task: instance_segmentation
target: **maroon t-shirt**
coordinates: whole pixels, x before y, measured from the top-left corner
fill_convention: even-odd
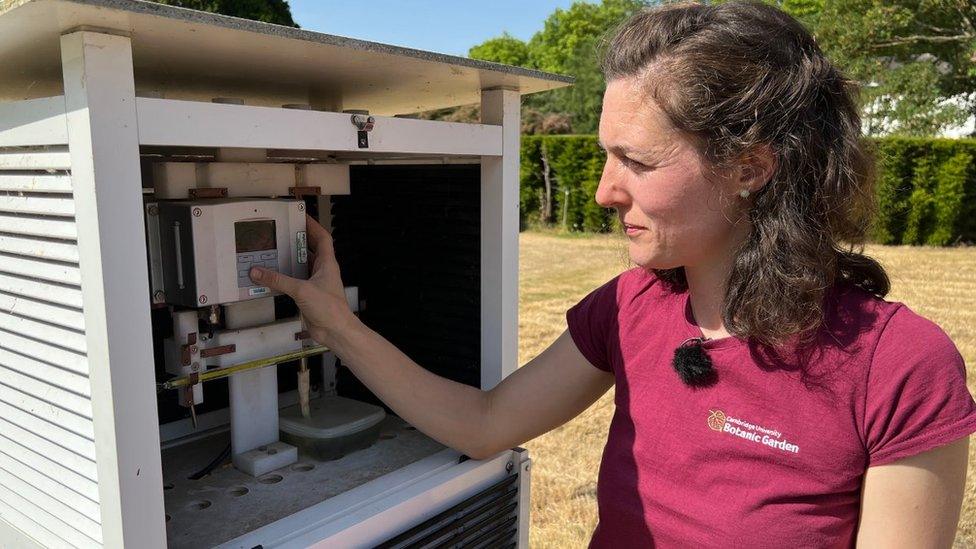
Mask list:
[[[615,374],[615,409],[598,477],[599,522],[590,547],[852,547],[855,540],[863,475],[868,467],[889,463],[946,444],[976,431],[976,405],[966,386],[964,361],[952,342],[938,326],[899,303],[887,302],[853,286],[838,287],[827,296],[827,322],[807,352],[772,354],[733,336],[704,342],[718,375],[716,384],[701,389],[683,385],[672,365],[674,349],[687,339],[703,335],[694,322],[686,291],[674,292],[652,274],[635,267],[594,291],[567,312],[568,328],[579,350],[594,366]]]

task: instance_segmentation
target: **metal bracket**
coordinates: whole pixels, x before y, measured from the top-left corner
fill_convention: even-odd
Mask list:
[[[374,127],[375,121],[375,117],[362,114],[353,114],[351,118],[352,123],[357,127],[357,143],[359,148],[369,148],[368,134]]]

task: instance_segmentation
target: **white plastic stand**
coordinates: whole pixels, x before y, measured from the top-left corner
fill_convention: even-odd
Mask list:
[[[233,463],[240,470],[253,476],[259,476],[297,461],[297,448],[279,441],[277,371],[273,365],[264,368],[238,373],[229,378],[231,425],[231,440]],[[228,329],[239,329],[274,322],[274,299],[270,297],[225,305],[225,324]]]

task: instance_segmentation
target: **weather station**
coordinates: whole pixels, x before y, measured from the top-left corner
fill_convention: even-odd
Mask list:
[[[131,0],[0,0],[0,545],[22,547],[326,547],[527,546],[530,459],[520,447],[476,461],[428,437],[391,412],[309,333],[293,300],[252,282],[246,273],[255,265],[304,279],[311,270],[306,221],[313,218],[332,233],[351,311],[420,364],[455,381],[489,390],[517,367],[520,96],[570,85],[568,77]],[[417,119],[419,111],[480,103],[481,123],[457,123]]]

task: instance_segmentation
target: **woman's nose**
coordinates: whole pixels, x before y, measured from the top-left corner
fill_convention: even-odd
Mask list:
[[[620,187],[618,179],[607,164],[604,169],[595,194],[595,201],[601,206],[607,208],[612,208],[621,205],[626,199],[626,194]]]

